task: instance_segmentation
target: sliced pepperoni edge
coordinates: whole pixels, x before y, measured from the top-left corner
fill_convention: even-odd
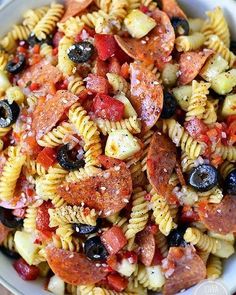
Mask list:
[[[139,245],[139,258],[142,263],[146,266],[150,266],[152,263],[155,253],[156,247],[155,242],[155,238],[153,234],[149,231],[146,229],[141,232],[137,234],[136,240],[138,245]]]
[[[116,40],[121,49],[133,59],[142,61],[149,64],[153,63],[158,66],[164,62],[169,61],[169,57],[174,47],[175,37],[175,33],[169,18],[165,12],[155,9],[152,13],[151,17],[154,18],[158,25],[147,35],[141,39],[137,39],[129,37],[122,37],[115,35]]]
[[[80,253],[73,252],[57,248],[52,245],[46,246],[46,258],[49,265],[53,272],[58,276],[64,281],[69,284],[78,285],[87,285],[94,284],[100,281],[106,277],[106,273],[100,268],[96,266],[96,263],[88,260],[84,254]]]
[[[118,165],[123,162],[121,160],[106,156],[107,155],[99,155],[98,158],[98,160],[105,169],[108,169],[114,167]]]
[[[57,123],[60,119],[64,112],[73,104],[79,99],[77,96],[65,90],[60,90],[58,91],[57,91],[56,95],[46,100],[43,106],[43,111],[41,111],[42,106],[38,105],[35,110],[33,115],[32,128],[36,135],[37,140],[41,138],[51,130]]]
[[[66,9],[65,13],[64,15],[60,22],[64,22],[69,19],[69,18],[74,16],[78,14],[87,8],[93,1],[94,0],[67,0],[65,1]]]
[[[206,267],[204,263],[200,257],[196,254],[195,250],[191,248],[191,245],[186,247],[174,247],[170,248],[167,258],[167,260],[171,262],[172,265],[174,265],[174,271],[166,280],[163,291],[163,295],[173,295],[196,284],[205,279],[206,275]],[[182,257],[177,257],[182,251]]]
[[[180,74],[178,78],[178,82],[180,85],[184,85],[188,84],[194,80],[194,79],[199,73],[209,56],[213,55],[213,51],[208,49],[204,49],[203,51],[195,52],[194,51],[190,52],[183,53],[180,55],[179,64],[179,70]]]
[[[162,0],[162,9],[165,13],[166,12],[169,17],[170,18],[175,17],[184,18],[182,19],[187,19],[187,17],[183,11],[175,0]]]
[[[210,230],[218,233],[221,234],[236,233],[236,197],[228,195],[223,198],[223,200],[218,204],[207,204],[205,208],[202,210],[199,209],[198,211],[200,218],[200,219],[206,227]]]
[[[101,217],[106,217],[113,214],[118,212],[125,207],[129,201],[132,191],[132,182],[131,175],[129,170],[124,163],[118,165],[102,172],[95,176],[82,180],[78,183],[71,183],[65,182],[58,188],[58,192],[59,196],[63,198],[67,202],[72,205],[80,205],[82,202],[91,208],[94,208],[97,212],[101,213]]]
[[[168,137],[156,131],[153,136],[149,148],[147,158],[147,173],[149,181],[157,193],[167,198],[168,190],[167,189],[170,177],[175,167],[176,163],[176,147]]]
[[[159,118],[163,107],[163,91],[161,86],[158,82],[155,74],[154,74],[149,70],[142,64],[135,62],[130,65],[131,94],[130,99],[132,104],[142,121],[142,132],[144,133],[153,127]]]

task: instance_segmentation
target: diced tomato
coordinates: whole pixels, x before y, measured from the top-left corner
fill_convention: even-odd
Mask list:
[[[34,54],[29,60],[29,65],[34,65],[38,63],[42,60],[42,56],[41,58],[40,54]]]
[[[37,83],[31,83],[29,87],[30,90],[33,91],[38,90],[40,87],[41,86]]]
[[[120,73],[121,67],[119,62],[117,58],[115,57],[111,57],[109,64],[108,70],[109,68],[109,73],[114,73],[119,75]]]
[[[230,125],[230,123],[235,122],[236,120],[236,115],[231,115],[227,117],[227,124]]]
[[[97,93],[101,93],[108,94],[109,86],[109,84],[106,78],[104,78],[104,77],[92,74],[89,74],[87,78],[87,81],[86,88],[91,91]]]
[[[118,292],[122,292],[126,288],[128,284],[128,280],[126,278],[122,277],[117,273],[113,274],[109,274],[107,277],[107,281],[111,288]]]
[[[236,142],[236,117],[235,120],[230,122],[228,128],[227,127],[227,132],[229,136],[229,144],[232,145]]]
[[[17,52],[25,54],[27,51],[27,49],[25,47],[21,46],[20,45],[17,49]]]
[[[218,166],[222,164],[224,160],[223,160],[222,156],[216,154],[212,154],[211,164],[217,168]]]
[[[124,104],[121,102],[107,95],[103,94],[97,94],[95,98],[94,97],[93,106],[94,112],[97,117],[99,117],[113,121],[119,121],[123,118],[124,112]]]
[[[125,253],[124,251],[123,257],[129,261],[129,263],[134,264],[136,264],[138,261],[138,255],[133,251],[126,251]]]
[[[126,61],[126,63],[122,64],[120,74],[123,78],[128,79],[130,76],[130,70],[129,65]]]
[[[106,77],[106,75],[108,72],[108,64],[104,61],[103,61],[97,57],[94,64],[93,73],[99,76]]]
[[[118,159],[112,158],[105,155],[99,155],[98,158],[99,161],[104,168],[107,169],[111,168],[120,164],[121,162],[122,164],[122,161]]]
[[[51,166],[52,166],[56,159],[56,151],[52,148],[45,147],[38,155],[36,161],[37,162],[41,164],[45,169],[47,169]]]
[[[22,279],[25,280],[29,281],[30,280],[36,280],[39,275],[39,268],[35,266],[31,265],[29,265],[23,258],[19,258],[21,259],[16,260],[13,264],[14,267],[17,272]]]
[[[127,240],[121,228],[117,226],[114,226],[102,234],[101,238],[110,255],[118,253],[126,244],[127,242]]]
[[[25,208],[16,208],[18,209],[14,209],[12,212],[13,215],[20,218],[24,218],[26,210]]]
[[[204,134],[205,134],[208,128],[207,127],[204,123],[204,122],[197,118],[194,118],[184,124],[186,130],[187,130],[191,137],[194,137],[192,138],[197,139],[199,135]]]
[[[36,226],[37,230],[44,231],[54,231],[54,228],[49,227],[50,217],[48,211],[48,209],[50,209],[54,207],[52,203],[49,201],[45,202],[44,201],[42,205],[38,207],[37,211],[36,222]]]
[[[53,47],[58,47],[59,45],[60,40],[61,40],[64,35],[64,33],[62,32],[57,31],[54,35],[53,39],[52,43],[53,41]]]
[[[108,266],[112,268],[114,270],[116,270],[118,261],[117,260],[117,259],[116,255],[109,255],[106,262],[107,262]]]
[[[145,200],[149,202],[151,201],[152,195],[149,193],[147,193],[144,197]]]
[[[172,256],[177,260],[181,259],[184,255],[184,252],[182,248],[178,247],[174,247],[172,250]]]
[[[199,220],[199,216],[197,212],[195,212],[191,206],[185,205],[184,206],[181,213],[181,221],[184,222],[194,222]]]
[[[34,54],[38,54],[40,51],[40,45],[39,44],[35,44],[33,48],[33,52]]]
[[[147,226],[147,230],[151,233],[155,235],[158,231],[159,229],[157,225],[155,224],[150,224]]]
[[[33,136],[27,136],[25,140],[26,143],[30,150],[30,151],[34,157],[35,156],[37,155],[42,151],[42,147],[38,145],[38,144],[35,137]]]
[[[113,56],[115,53],[118,47],[113,35],[107,34],[95,34],[94,39],[94,43],[98,53],[99,58],[104,61]]]
[[[159,265],[161,265],[162,261],[164,257],[163,257],[159,248],[157,247],[155,247],[155,252],[152,263],[152,266]]]
[[[141,5],[140,8],[141,11],[146,14],[147,12],[148,14],[149,10],[147,6],[143,5]]]
[[[54,48],[53,47],[52,55],[55,56],[58,54],[58,47]]]
[[[56,90],[67,90],[68,88],[68,81],[67,80],[63,80],[58,82],[57,82],[55,86],[56,88]]]

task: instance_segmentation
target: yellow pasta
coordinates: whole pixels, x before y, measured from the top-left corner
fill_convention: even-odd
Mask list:
[[[142,166],[140,161],[137,161],[137,162],[133,164],[129,167],[131,175],[133,187],[140,185],[142,185],[145,181],[146,179],[144,171],[142,171]]]
[[[72,38],[69,38],[65,36],[60,40],[58,50],[58,67],[65,76],[69,76],[73,74],[76,69],[76,65],[75,64],[68,56],[68,49],[72,47],[74,42]]]
[[[208,259],[210,255],[210,253],[206,251],[200,250],[198,250],[197,253],[203,261],[206,266]]]
[[[215,154],[219,155],[225,160],[227,160],[231,162],[236,162],[236,147],[234,146],[225,146],[221,144],[220,144],[216,147],[215,152]]]
[[[130,94],[130,86],[129,84],[124,78],[117,74],[113,73],[107,73],[107,77],[110,85],[112,86],[114,93],[121,92],[122,92],[129,96]]]
[[[99,8],[105,12],[108,13],[110,9],[110,6],[112,2],[112,0],[94,0],[94,1],[98,8]]]
[[[229,174],[230,173],[234,170],[236,169],[235,165],[232,163],[226,160],[220,167],[220,175],[225,179]]]
[[[155,10],[157,7],[157,2],[152,0],[141,0],[141,4],[145,6],[146,7],[151,11]]]
[[[80,169],[76,171],[72,171],[67,175],[66,180],[68,182],[79,182],[81,180],[85,179],[89,177],[94,176],[101,172],[102,170],[99,168],[92,166],[85,166],[84,168],[80,168]]]
[[[85,88],[84,83],[82,77],[78,76],[80,75],[75,75],[70,77],[69,76],[68,81],[69,81],[68,88],[69,91],[76,95],[79,95]]]
[[[11,131],[12,128],[10,127],[6,127],[4,128],[0,127],[0,138],[4,137],[7,133]]]
[[[154,133],[152,130],[149,130],[148,132],[143,135],[143,143],[144,145],[143,150],[140,161],[141,161],[142,171],[146,171],[147,167],[146,164],[147,160],[147,156],[149,147],[152,137]]]
[[[23,19],[23,24],[31,30],[33,30],[36,25],[46,13],[49,9],[49,7],[48,6],[44,6],[34,10],[31,9],[26,11],[23,15],[24,21]]]
[[[8,100],[10,104],[11,103],[14,101],[18,103],[19,104],[23,103],[25,100],[25,96],[21,89],[17,86],[12,86],[10,87],[6,90],[6,94],[7,100]]]
[[[0,71],[4,71],[8,62],[9,55],[3,50],[0,50]]]
[[[212,124],[216,122],[217,120],[217,115],[218,103],[219,103],[217,99],[215,100],[207,100],[205,108],[205,112],[203,114],[202,118],[204,122],[204,123],[208,124]]]
[[[40,48],[40,55],[43,57],[47,57],[45,58],[52,57],[53,52],[53,48],[52,46],[47,44],[48,43],[43,43]]]
[[[168,253],[168,245],[167,240],[164,234],[163,235],[161,231],[158,231],[158,232],[155,237],[156,245],[160,251],[162,255],[164,258],[167,257]]]
[[[69,19],[62,23],[58,23],[57,25],[60,31],[64,33],[66,37],[71,38],[75,38],[82,30],[84,26],[84,24],[80,19],[79,17],[70,17]]]
[[[210,279],[216,279],[220,277],[222,273],[222,262],[220,258],[216,256],[212,255],[210,255],[207,265],[207,278]]]
[[[222,8],[218,7],[217,7],[212,11],[210,11],[206,12],[207,15],[209,19],[204,22],[203,26],[201,31],[202,31],[206,38],[208,38],[212,35],[217,35],[222,41],[225,45],[227,47],[229,47],[230,43],[230,34],[228,24],[224,16]]]
[[[187,36],[180,36],[176,38],[175,43],[175,44],[177,51],[181,52],[185,51],[184,52],[198,49],[199,48],[204,45],[205,39],[205,38],[203,34],[199,32],[196,32],[191,35]]]
[[[199,32],[201,32],[204,22],[204,20],[200,18],[188,18],[188,21],[190,29],[190,33]]]
[[[59,226],[56,231],[56,235],[53,235],[53,241],[54,245],[58,248],[63,248],[61,249],[68,250],[74,252],[78,252],[80,247],[79,241],[78,238],[75,238],[72,236],[74,232],[71,225],[70,224],[66,224],[68,225]]]
[[[112,18],[123,21],[122,20],[124,19],[128,12],[127,7],[128,9],[128,1],[126,0],[112,0],[110,7],[109,14]]]

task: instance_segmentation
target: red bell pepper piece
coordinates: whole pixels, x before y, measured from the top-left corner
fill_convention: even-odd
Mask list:
[[[111,255],[118,253],[126,244],[127,242],[127,240],[121,228],[117,226],[114,226],[102,234],[101,239],[108,251]]]
[[[109,86],[109,84],[106,78],[104,78],[104,77],[92,74],[89,74],[87,78],[87,81],[86,88],[91,91],[97,93],[101,93],[108,94]]]
[[[94,43],[98,53],[99,58],[104,61],[113,56],[118,48],[118,46],[115,40],[113,35],[107,34],[95,34],[94,39]]]
[[[40,164],[46,169],[47,169],[51,166],[52,166],[56,159],[56,154],[55,150],[51,148],[45,147],[38,155],[36,162]]]
[[[122,292],[126,288],[128,284],[128,280],[126,278],[122,277],[117,273],[113,274],[109,274],[107,277],[107,281],[108,283],[111,287],[111,288],[118,292]]]

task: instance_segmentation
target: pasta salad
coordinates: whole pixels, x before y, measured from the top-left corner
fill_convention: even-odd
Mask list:
[[[207,278],[213,280],[219,278],[223,272],[223,261],[235,253],[236,211],[236,43],[231,40],[229,28],[222,9],[217,7],[200,18],[189,18],[175,0],[65,0],[63,4],[54,2],[49,5],[25,11],[21,24],[16,24],[0,41],[0,251],[13,260],[13,268],[23,280],[35,280],[39,277],[45,278],[45,289],[57,295],[71,294],[82,295],[146,295],[149,290],[166,295],[175,294],[196,284]]]

